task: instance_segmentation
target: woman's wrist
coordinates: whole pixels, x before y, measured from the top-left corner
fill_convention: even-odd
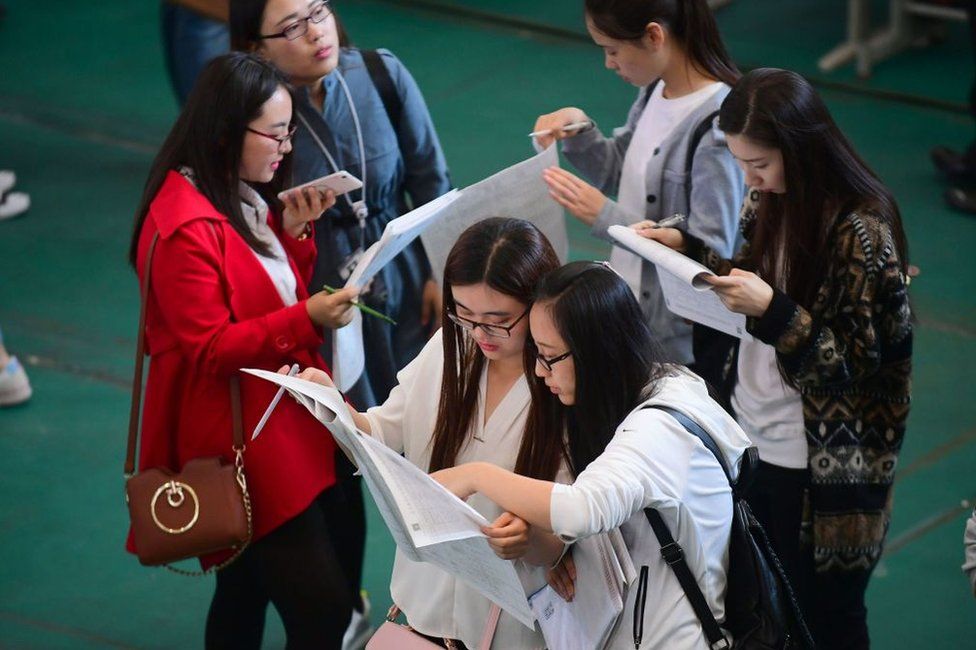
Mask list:
[[[314,231],[311,222],[306,221],[295,224],[291,226],[285,226],[284,229],[287,234],[294,239],[299,241],[303,241],[311,237]]]

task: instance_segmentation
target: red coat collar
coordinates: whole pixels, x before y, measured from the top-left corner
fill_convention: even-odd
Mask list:
[[[149,208],[149,213],[161,237],[165,239],[187,223],[199,219],[227,221],[227,217],[219,212],[197,188],[178,172],[170,170]]]

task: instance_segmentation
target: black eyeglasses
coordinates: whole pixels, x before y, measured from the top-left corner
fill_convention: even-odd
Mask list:
[[[447,313],[448,318],[458,326],[465,330],[470,331],[480,327],[486,336],[498,338],[510,338],[512,329],[528,314],[531,308],[527,308],[515,321],[508,325],[492,324],[473,321],[459,316],[451,311]]]
[[[246,130],[257,135],[276,141],[278,145],[279,152],[283,146],[292,140],[296,132],[297,126],[295,125],[289,126],[287,134],[283,136],[278,136],[260,131],[254,129],[250,127],[246,127]]]
[[[289,24],[280,32],[272,34],[258,36],[259,39],[264,39],[285,38],[286,40],[293,41],[307,34],[309,22],[317,24],[322,22],[332,14],[332,9],[328,2],[322,2],[311,9],[308,15]]]
[[[572,355],[572,351],[568,351],[563,354],[554,357],[548,358],[539,353],[536,354],[536,358],[539,364],[548,372],[552,372],[554,364],[566,359]]]

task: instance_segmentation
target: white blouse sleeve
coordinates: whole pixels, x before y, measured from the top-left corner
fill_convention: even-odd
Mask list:
[[[384,403],[368,409],[364,415],[369,420],[372,436],[382,442],[397,453],[404,453],[404,423],[407,408],[419,406],[417,399],[436,399],[440,391],[439,385],[432,388],[429,384],[431,377],[440,375],[440,366],[443,356],[440,330],[427,343],[418,356],[397,374],[397,383]],[[423,396],[419,398],[416,392],[418,388]]]
[[[550,511],[552,530],[566,542],[617,528],[635,514],[648,507],[662,509],[677,508],[685,489],[689,471],[695,462],[695,442],[672,417],[653,408],[633,412],[621,423],[604,452],[587,466],[572,485],[555,485],[552,492]]]

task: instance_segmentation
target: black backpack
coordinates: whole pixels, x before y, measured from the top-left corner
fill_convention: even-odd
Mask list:
[[[700,439],[708,450],[715,456],[729,480],[732,488],[733,512],[730,539],[724,626],[733,636],[731,645],[723,634],[683,556],[683,552],[656,509],[645,508],[645,514],[660,543],[662,556],[674,572],[701,623],[710,647],[714,650],[731,647],[737,650],[768,650],[813,649],[814,645],[788,579],[762,528],[743,497],[758,461],[758,449],[749,447],[743,456],[738,480],[733,483],[725,458],[709,434],[685,414],[665,406],[646,406],[661,410],[672,416],[690,433]]]

